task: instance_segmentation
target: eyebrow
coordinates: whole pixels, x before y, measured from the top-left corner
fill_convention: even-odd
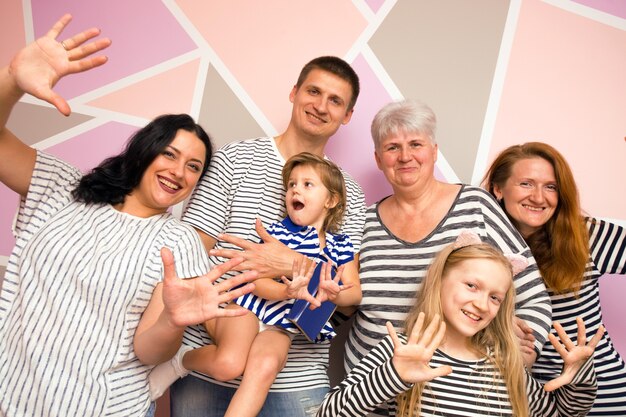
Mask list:
[[[181,154],[181,151],[177,148],[172,145],[168,145],[169,148],[171,148],[177,152],[175,153]],[[191,158],[191,161],[195,161],[200,163],[200,164],[204,165],[204,162],[202,160],[195,158]]]

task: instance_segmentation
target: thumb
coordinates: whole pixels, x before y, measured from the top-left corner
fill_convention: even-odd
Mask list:
[[[51,90],[50,90],[49,94],[43,99],[53,105],[57,108],[59,112],[66,116],[70,115],[71,111],[70,107],[65,99]]]
[[[164,282],[176,278],[176,274],[174,257],[170,249],[164,246],[161,250],[161,257],[163,265]]]
[[[257,218],[255,224],[255,229],[257,233],[264,243],[274,239],[267,231],[259,218]]]

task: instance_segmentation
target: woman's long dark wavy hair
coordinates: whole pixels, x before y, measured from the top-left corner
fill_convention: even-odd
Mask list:
[[[132,192],[139,184],[147,168],[155,159],[174,139],[179,129],[193,133],[204,143],[206,151],[202,175],[206,172],[213,152],[211,140],[209,136],[202,127],[195,122],[192,117],[186,114],[169,114],[160,116],[138,131],[130,138],[123,152],[118,155],[106,159],[86,175],[82,177],[76,188],[72,192],[72,196],[78,201],[88,204],[109,204],[113,205],[123,203],[126,196]]]

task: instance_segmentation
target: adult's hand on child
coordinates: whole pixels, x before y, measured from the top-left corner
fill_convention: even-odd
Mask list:
[[[605,329],[601,325],[589,343],[587,343],[586,330],[584,323],[581,317],[577,317],[577,344],[573,343],[559,323],[555,321],[553,325],[559,337],[559,340],[553,334],[549,334],[550,341],[562,358],[564,362],[562,371],[560,376],[550,381],[544,385],[545,391],[552,391],[571,382],[585,362],[592,356],[597,345],[604,333]]]
[[[88,43],[84,43],[100,34],[100,29],[92,28],[60,41],[56,39],[73,18],[67,13],[43,36],[20,51],[12,60],[9,67],[9,71],[18,87],[24,92],[50,103],[66,116],[70,114],[70,108],[65,99],[55,93],[52,89],[59,80],[66,75],[86,71],[102,65],[107,62],[107,57],[102,55],[90,56],[108,47],[112,42],[107,38],[99,39]]]
[[[312,276],[313,276],[316,266],[316,262],[306,262],[302,259],[297,259],[293,261],[292,270],[292,276],[291,280],[284,276],[281,277],[281,281],[285,284],[287,288],[286,292],[288,298],[295,299],[300,299],[308,301],[312,306],[319,307],[321,304],[308,292],[308,285]]]
[[[344,269],[344,265],[339,267],[334,278],[332,278],[332,266],[328,262],[324,262],[320,275],[320,282],[318,287],[318,291],[315,298],[321,303],[328,300],[334,303],[340,292],[352,288],[355,284],[346,284],[340,285],[339,283],[343,274]]]
[[[240,271],[249,270],[256,270],[259,274],[259,278],[272,278],[280,276],[287,276],[292,273],[293,260],[300,259],[307,264],[312,261],[302,255],[292,250],[269,234],[263,226],[260,219],[256,218],[255,230],[264,243],[254,243],[247,240],[226,234],[220,234],[217,236],[218,240],[229,243],[242,249],[241,250],[225,249],[213,249],[209,251],[209,255],[232,259],[236,257],[241,257],[245,260],[237,266],[236,270]]]
[[[392,360],[393,365],[401,379],[407,383],[417,383],[429,381],[437,377],[443,376],[452,372],[451,366],[443,366],[436,368],[432,368],[429,363],[435,351],[441,343],[445,334],[445,324],[437,314],[423,332],[425,316],[423,312],[421,312],[410,334],[406,345],[401,342],[390,322],[386,323],[388,332],[392,339],[394,346],[394,352]]]
[[[249,282],[257,278],[257,272],[249,271],[215,284],[214,283],[217,279],[243,261],[240,257],[216,266],[206,274],[199,277],[188,279],[179,279],[176,274],[174,257],[169,249],[163,247],[161,254],[164,269],[163,290],[162,296],[164,307],[163,314],[165,314],[170,324],[175,327],[184,327],[201,323],[214,318],[240,316],[245,314],[249,311],[243,308],[237,309],[228,309],[220,308],[220,304],[227,303],[254,290],[254,284]],[[247,282],[247,284],[231,291],[235,287]]]

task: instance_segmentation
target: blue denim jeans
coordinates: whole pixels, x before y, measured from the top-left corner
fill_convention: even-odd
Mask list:
[[[170,397],[171,417],[223,417],[236,389],[211,383],[192,376],[188,376],[179,380],[170,387]],[[329,388],[315,388],[307,390],[288,392],[270,392],[258,417],[308,417],[315,416],[319,407]]]

